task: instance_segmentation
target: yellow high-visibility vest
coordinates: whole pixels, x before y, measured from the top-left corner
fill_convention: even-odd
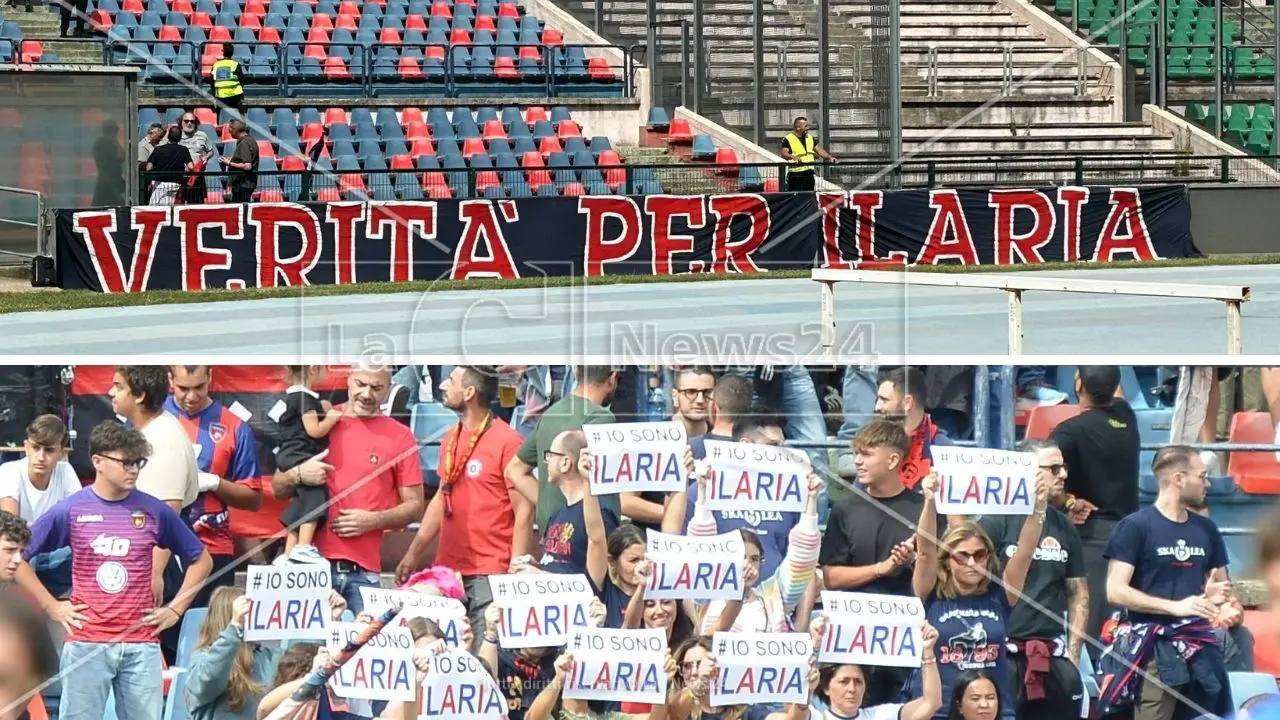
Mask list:
[[[243,94],[243,89],[237,77],[237,72],[239,64],[236,60],[223,58],[216,61],[211,69],[214,86],[214,93],[216,98],[220,99],[237,96]]]
[[[785,140],[794,159],[788,169],[788,173],[812,172],[816,142],[811,134],[807,134],[802,141],[794,132],[785,135]]]

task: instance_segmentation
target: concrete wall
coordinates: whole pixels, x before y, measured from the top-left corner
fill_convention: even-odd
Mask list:
[[[1090,72],[1100,74],[1099,85],[1110,90],[1113,106],[1113,122],[1123,122],[1124,115],[1123,77],[1119,63],[1103,52],[1093,47],[1082,38],[1073,34],[1070,29],[1053,16],[1047,13],[1028,0],[997,0],[1000,5],[1010,11],[1014,17],[1045,37],[1050,46],[1065,48],[1077,48],[1087,54],[1086,65]]]
[[[564,40],[566,44],[605,45],[610,44],[569,12],[556,5],[553,0],[523,0],[527,11],[562,31]],[[640,101],[640,113],[642,118],[646,118],[653,99],[649,96],[649,70],[641,66],[633,73],[636,90],[636,99]],[[616,48],[589,48],[585,51],[588,57],[605,57],[611,66],[623,73],[625,66],[624,51]]]
[[[1144,105],[1142,109],[1144,122],[1151,126],[1156,133],[1172,136],[1175,140],[1175,146],[1186,144],[1195,155],[1220,156],[1226,155],[1249,158],[1249,153],[1219,139],[1212,134],[1186,120],[1182,117],[1153,105]],[[1280,173],[1263,162],[1251,160],[1231,160],[1232,172],[1244,182],[1255,183],[1280,183]]]
[[[1275,231],[1280,225],[1280,185],[1192,185],[1190,191],[1192,237],[1197,247],[1206,254],[1251,254],[1280,253],[1280,235]]]
[[[705,134],[710,136],[718,147],[730,147],[736,151],[740,161],[744,163],[772,163],[785,164],[786,162],[781,156],[752,142],[732,131],[680,105],[675,110],[675,118],[687,119],[694,134]],[[838,191],[842,188],[818,178],[816,185],[816,190],[831,190]]]
[[[647,120],[647,115],[642,115],[636,107],[627,108],[617,107],[602,108],[594,107],[571,108],[572,115],[584,129],[584,133],[588,136],[604,135],[612,139],[614,145],[633,146],[639,144],[639,129]]]

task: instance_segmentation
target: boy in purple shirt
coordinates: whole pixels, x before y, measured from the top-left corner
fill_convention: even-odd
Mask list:
[[[31,541],[23,553],[25,559],[66,545],[72,548],[72,589],[70,601],[59,601],[42,586],[30,565],[24,562],[17,574],[20,585],[34,596],[41,607],[68,631],[60,662],[64,674],[59,715],[62,720],[100,719],[112,688],[119,718],[160,720],[163,708],[159,633],[177,624],[212,568],[212,560],[197,537],[167,504],[135,489],[139,472],[151,450],[140,431],[108,420],[92,430],[89,451],[96,475],[93,485],[61,501],[33,524]],[[171,550],[187,568],[180,591],[172,603],[154,608],[151,584],[153,547]]]

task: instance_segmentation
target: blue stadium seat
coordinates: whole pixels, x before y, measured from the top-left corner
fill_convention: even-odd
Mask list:
[[[200,626],[203,622],[207,614],[208,608],[190,608],[183,616],[180,628],[175,660],[177,665],[184,667],[190,667],[190,658],[197,640]]]
[[[666,132],[670,126],[670,120],[665,108],[659,106],[655,107],[651,107],[648,114],[647,128],[651,130]]]
[[[764,183],[758,168],[753,166],[747,166],[740,169],[738,179],[738,185],[740,190],[751,190],[762,189]]]
[[[591,139],[589,148],[592,153],[598,156],[602,151],[613,149],[610,139],[605,136],[593,136]]]
[[[555,185],[548,184],[539,186],[535,194],[538,197],[554,197],[559,196]]]
[[[1280,691],[1275,677],[1267,673],[1254,672],[1250,673],[1240,672],[1230,672],[1229,676],[1234,708],[1239,711],[1246,701],[1258,695],[1274,694]]]
[[[526,135],[514,138],[515,142],[513,149],[513,155],[522,156],[528,152],[537,152],[538,148],[531,135]]]
[[[696,160],[714,160],[716,153],[716,148],[714,142],[710,136],[705,134],[694,135],[691,153],[692,158]]]

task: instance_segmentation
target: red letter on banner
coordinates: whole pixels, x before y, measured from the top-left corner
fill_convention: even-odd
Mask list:
[[[1098,241],[1094,256],[1095,261],[1111,262],[1117,254],[1128,253],[1136,260],[1145,261],[1157,259],[1145,224],[1138,190],[1131,188],[1111,188],[1111,208]],[[1126,232],[1120,232],[1120,223],[1125,223]]]
[[[938,190],[930,192],[930,206],[935,212],[924,246],[917,259],[917,264],[937,264],[940,259],[957,258],[965,265],[975,265],[979,263],[957,190]],[[949,233],[953,239],[946,239]]]
[[[702,197],[651,195],[645,197],[645,212],[650,215],[652,226],[652,273],[656,275],[673,275],[672,255],[679,252],[690,253],[694,250],[694,236],[690,234],[672,234],[671,223],[673,218],[679,216],[689,218],[688,224],[690,228],[705,226],[706,221]]]
[[[309,284],[306,277],[319,260],[322,244],[318,219],[310,209],[302,205],[284,203],[280,204],[261,204],[248,206],[248,224],[256,229],[257,241],[257,287],[297,286]],[[280,256],[279,232],[282,225],[298,229],[301,239],[301,249],[298,254],[286,259]]]
[[[1058,189],[1058,203],[1063,207],[1064,225],[1063,237],[1064,243],[1064,260],[1068,262],[1075,262],[1081,259],[1080,245],[1082,229],[1082,215],[1084,206],[1088,203],[1090,195],[1089,189],[1084,187],[1064,187]]]
[[[370,203],[367,234],[368,239],[385,239],[384,227],[392,226],[390,255],[392,282],[408,282],[414,280],[414,231],[425,239],[434,239],[436,235],[436,204],[432,202],[405,202]]]
[[[845,206],[847,197],[845,193],[827,192],[818,192],[816,197],[821,213],[821,225],[823,240],[822,249],[823,257],[822,268],[846,269],[852,269],[852,263],[844,259],[839,247],[840,209]]]
[[[1048,197],[1036,190],[990,190],[988,204],[995,209],[994,229],[995,243],[995,264],[1000,265],[1014,265],[1014,254],[1020,257],[1023,263],[1040,264],[1045,261],[1039,250],[1052,237],[1056,222],[1052,204]],[[1034,220],[1031,230],[1025,234],[1015,235],[1014,225],[1016,210],[1021,208],[1030,209]]]
[[[877,262],[884,259],[878,257],[875,249],[876,237],[876,211],[883,206],[883,191],[855,191],[850,193],[849,203],[854,212],[856,245],[859,253],[858,265],[864,264],[868,262]]]
[[[357,264],[355,254],[355,246],[356,229],[366,218],[364,203],[330,203],[326,205],[326,220],[333,225],[335,234],[335,284],[354,284],[357,280]],[[387,278],[375,278],[382,281]]]
[[[762,272],[750,255],[764,244],[770,229],[771,217],[767,202],[762,196],[750,194],[710,196],[710,210],[715,219],[715,228],[712,245],[712,272],[719,273],[740,272]],[[750,224],[750,233],[746,239],[738,242],[731,242],[731,230],[733,219],[740,215],[745,216]]]
[[[603,277],[605,263],[622,262],[632,257],[641,245],[640,229],[641,221],[639,208],[635,201],[628,197],[600,196],[580,196],[578,200],[578,213],[586,215],[586,241],[584,251],[584,272],[586,277]],[[606,240],[604,233],[605,222],[611,217],[617,218],[621,227],[621,234]]]
[[[511,279],[519,277],[506,239],[491,202],[487,200],[469,200],[459,202],[459,219],[463,224],[462,237],[455,251],[450,277],[455,280],[476,277],[493,277]],[[514,221],[519,221],[512,201],[500,201],[500,204],[508,204],[513,207],[503,209],[504,216]]]
[[[72,219],[73,230],[84,236],[86,247],[103,292],[140,292],[146,289],[154,257],[155,245],[161,228],[169,222],[170,208],[131,208],[131,228],[134,232],[134,250],[128,276],[124,274],[123,263],[113,238],[116,228],[116,211],[95,211],[76,213]]]
[[[207,227],[221,230],[221,239],[238,239],[242,237],[239,205],[207,205],[203,206],[178,206],[175,210],[175,220],[181,227],[183,269],[182,267],[183,290],[209,289],[205,280],[206,271],[210,269],[227,269],[231,267],[232,252],[228,249],[207,249],[203,242],[202,230]]]

